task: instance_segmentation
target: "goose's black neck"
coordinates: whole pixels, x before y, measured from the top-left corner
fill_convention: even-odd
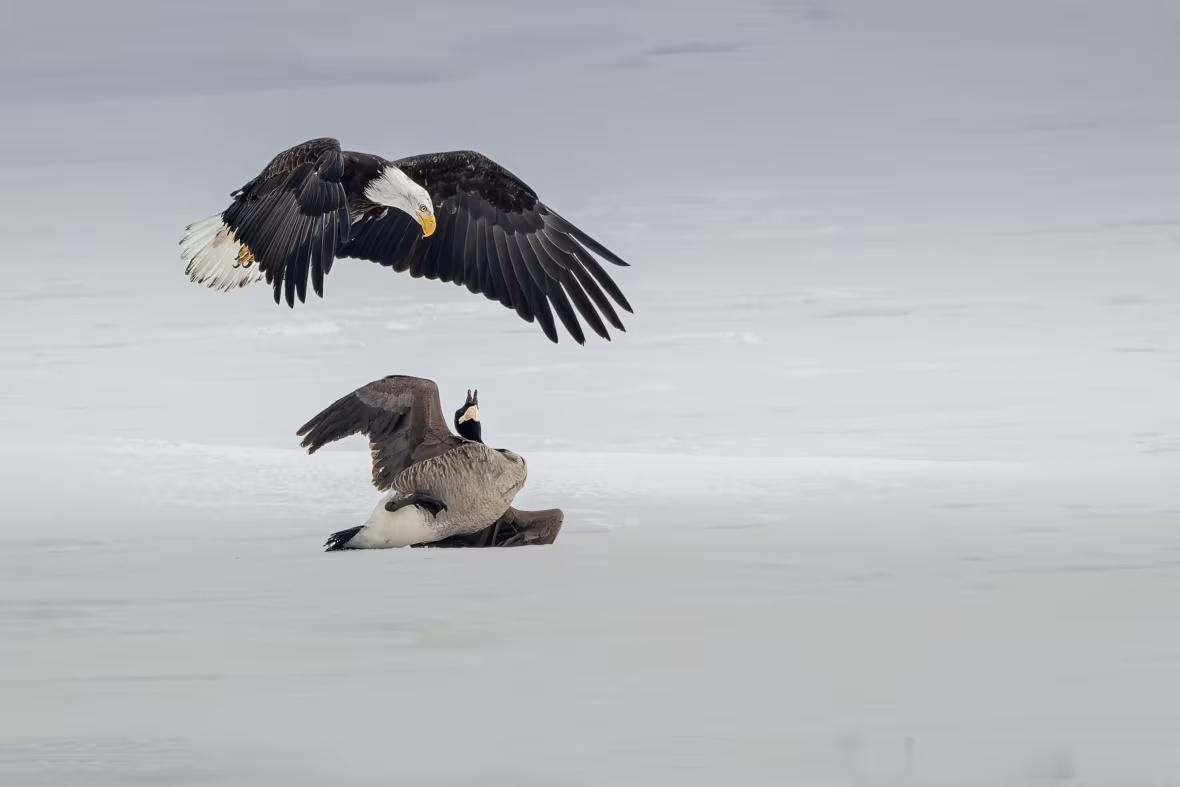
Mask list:
[[[459,414],[456,414],[455,423],[457,433],[466,440],[482,443],[481,425],[479,421],[471,419],[459,424]]]
[[[473,391],[469,388],[464,405],[455,412],[454,421],[456,430],[461,437],[467,440],[483,443],[479,418],[478,390]]]

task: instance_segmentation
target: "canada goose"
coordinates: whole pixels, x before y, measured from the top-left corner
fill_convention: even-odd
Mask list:
[[[620,331],[625,330],[610,300],[629,313],[632,307],[595,257],[623,267],[628,263],[545,205],[528,185],[491,159],[472,151],[433,153],[390,161],[373,154],[342,151],[338,140],[320,137],[280,152],[256,177],[231,194],[232,204],[214,217],[189,225],[181,246],[190,280],[227,291],[264,279],[271,285],[276,303],[284,296],[288,305],[305,300],[309,273],[314,293],[323,297],[323,282],[337,256],[364,259],[421,277],[456,283],[514,310],[526,322],[536,321],[550,341],[558,342],[553,312],[579,344],[586,340],[575,310],[598,336],[610,339],[603,318]]]
[[[505,449],[492,449],[482,442],[477,391],[468,391],[464,405],[455,412],[454,421],[458,436],[451,432],[443,419],[437,384],[425,378],[394,375],[369,383],[335,402],[297,431],[309,453],[337,439],[361,432],[369,437],[372,456],[372,481],[379,490],[390,490],[363,525],[333,533],[324,545],[328,550],[385,548],[427,543],[483,530],[502,516],[527,479],[527,467],[522,457]]]

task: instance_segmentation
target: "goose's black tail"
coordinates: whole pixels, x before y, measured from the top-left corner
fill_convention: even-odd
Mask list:
[[[336,551],[344,549],[346,544],[361,530],[363,526],[357,526],[333,533],[324,544],[325,551]]]

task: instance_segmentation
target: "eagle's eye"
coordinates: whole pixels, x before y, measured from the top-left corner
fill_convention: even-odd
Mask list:
[[[418,207],[419,211],[423,213],[427,213],[427,206],[421,203]]]

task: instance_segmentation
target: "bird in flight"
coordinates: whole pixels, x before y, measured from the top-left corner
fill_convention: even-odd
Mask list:
[[[275,303],[305,301],[309,278],[314,292],[323,297],[324,280],[338,257],[368,260],[413,276],[454,283],[514,310],[524,321],[537,323],[551,341],[558,342],[557,320],[578,344],[586,342],[581,320],[595,333],[609,341],[607,325],[625,331],[615,307],[632,313],[631,305],[599,260],[626,267],[624,260],[543,203],[528,185],[491,159],[472,151],[432,153],[390,161],[376,155],[341,150],[338,140],[319,137],[279,153],[260,174],[232,193],[232,203],[221,213],[188,226],[180,247],[190,281],[226,291],[264,280],[272,287]]]

